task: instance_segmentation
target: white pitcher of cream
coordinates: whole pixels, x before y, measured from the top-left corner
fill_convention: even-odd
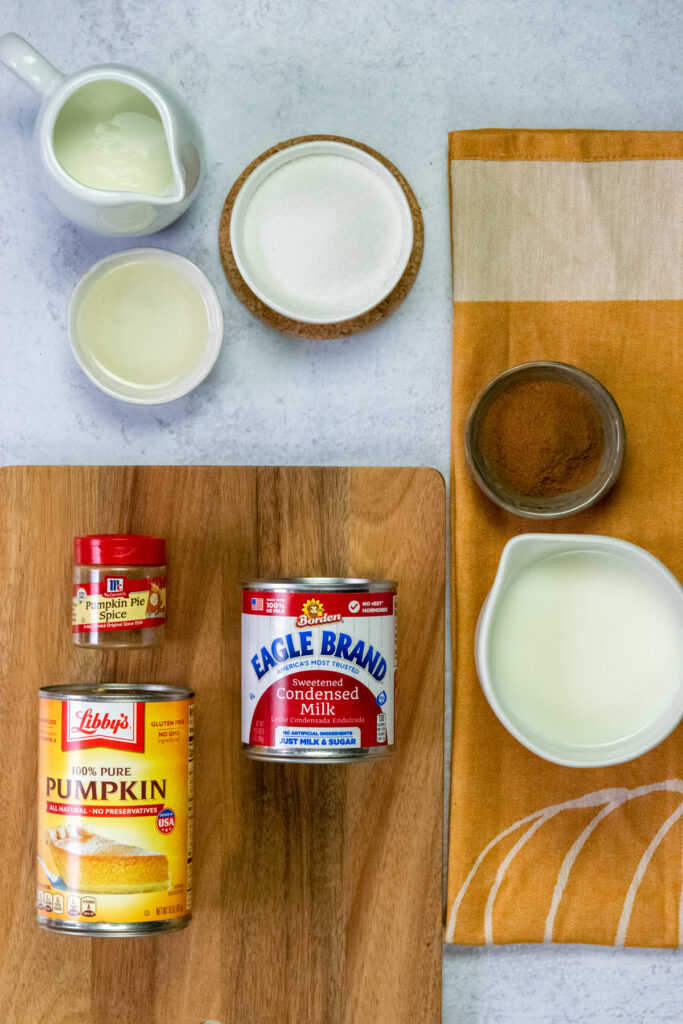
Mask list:
[[[641,756],[665,738],[683,718],[683,588],[669,570],[647,550],[619,538],[587,534],[528,534],[515,535],[504,547],[493,586],[481,610],[475,638],[475,662],[485,696],[503,725],[530,750],[558,764],[585,768],[615,764]]]
[[[0,59],[43,99],[35,126],[35,137],[46,191],[57,207],[74,222],[96,233],[113,236],[131,236],[156,232],[176,220],[188,207],[197,193],[203,162],[203,149],[200,131],[184,102],[168,86],[134,69],[118,64],[101,64],[64,76],[20,36],[10,33],[0,37]]]

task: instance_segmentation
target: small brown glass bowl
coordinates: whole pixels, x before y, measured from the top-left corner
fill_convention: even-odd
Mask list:
[[[618,477],[624,458],[626,442],[625,428],[619,408],[610,393],[590,374],[569,364],[547,361],[538,361],[517,365],[505,371],[491,381],[474,403],[468,419],[465,434],[465,448],[469,469],[475,481],[489,498],[505,510],[522,517],[534,519],[553,519],[572,515],[590,507],[606,495]],[[579,490],[546,498],[526,496],[507,489],[497,477],[483,455],[480,445],[481,428],[486,414],[493,401],[512,386],[524,381],[545,380],[562,381],[575,387],[586,395],[600,416],[604,434],[604,449],[600,465],[593,479]]]

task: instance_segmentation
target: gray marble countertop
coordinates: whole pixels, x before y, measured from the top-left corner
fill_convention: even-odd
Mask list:
[[[88,236],[60,217],[42,194],[30,138],[38,100],[5,69],[0,69],[0,316],[3,362],[0,377],[0,463],[153,463],[430,465],[448,477],[451,355],[451,305],[447,162],[447,131],[478,127],[581,127],[668,129],[680,127],[680,48],[683,8],[678,0],[361,0],[345,5],[332,0],[203,0],[151,3],[138,0],[4,0],[0,30],[22,33],[62,71],[104,61],[131,63],[170,82],[187,97],[206,133],[207,175],[201,194],[186,216],[165,232],[132,244],[152,244],[176,250],[198,263],[217,287],[226,319],[224,347],[213,373],[195,393],[170,405],[145,408],[125,405],[100,393],[84,377],[71,356],[64,327],[68,296],[82,272],[103,256],[130,243]],[[227,287],[218,259],[217,228],[221,204],[234,179],[254,157],[277,141],[317,131],[356,138],[381,151],[405,173],[422,205],[426,229],[425,257],[416,284],[402,307],[378,329],[345,341],[303,342],[278,335],[250,316]],[[683,1018],[683,960],[678,951],[529,946],[444,949],[444,1023],[449,1024],[538,1024],[677,1022]]]

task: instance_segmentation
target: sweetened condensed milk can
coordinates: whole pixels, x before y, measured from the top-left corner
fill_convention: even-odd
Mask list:
[[[243,585],[242,630],[242,741],[246,754],[253,759],[286,762],[343,762],[383,757],[392,751],[394,742],[394,699],[396,664],[396,582],[391,580],[328,578],[290,578],[246,581]]]
[[[181,928],[189,923],[192,903],[193,691],[163,685],[77,684],[40,689],[37,866],[37,921],[44,928],[85,935],[134,935]]]

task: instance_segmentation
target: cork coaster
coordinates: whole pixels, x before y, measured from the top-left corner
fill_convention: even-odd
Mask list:
[[[377,325],[393,313],[407,295],[415,280],[420,266],[424,244],[424,226],[421,211],[411,187],[397,168],[377,151],[363,144],[347,138],[329,135],[308,135],[284,141],[266,151],[249,164],[233,185],[224,203],[219,226],[219,251],[226,278],[236,296],[253,315],[274,329],[301,339],[318,340],[336,339],[353,335]],[[230,241],[230,223],[234,202],[244,182],[257,166],[274,154],[294,145],[311,141],[332,141],[348,144],[366,152],[384,165],[397,181],[405,196],[411,212],[413,227],[413,247],[403,275],[393,289],[376,307],[354,318],[334,323],[319,324],[296,321],[273,310],[259,299],[246,284],[236,265]]]

